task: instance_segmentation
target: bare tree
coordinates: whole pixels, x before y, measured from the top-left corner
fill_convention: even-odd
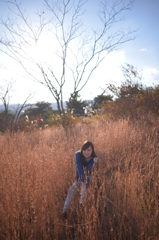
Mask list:
[[[18,104],[16,108],[12,118],[10,122],[10,132],[12,135],[13,127],[14,126],[16,126],[17,127],[20,116],[23,110],[29,106],[33,105],[28,103],[27,102],[36,94],[34,93],[30,93],[26,98],[22,104]]]
[[[36,81],[42,84],[48,88],[57,103],[59,114],[64,113],[63,100],[63,94],[66,83],[70,82],[70,93],[73,95],[82,90],[90,79],[94,71],[109,53],[117,49],[123,44],[128,41],[135,39],[136,30],[124,30],[119,23],[124,20],[122,17],[124,11],[131,10],[135,0],[126,0],[100,1],[99,10],[97,16],[100,22],[99,27],[94,29],[86,24],[85,20],[85,7],[88,0],[44,0],[44,8],[41,12],[37,12],[33,21],[31,21],[27,14],[22,8],[21,4],[14,0],[0,0],[8,4],[9,11],[13,14],[4,19],[1,18],[0,23],[3,29],[3,35],[0,40],[0,50],[19,63],[28,74]],[[44,56],[45,52],[40,57],[40,41],[44,41],[47,52],[47,45],[50,46],[48,55]]]
[[[11,95],[10,95],[12,88],[14,84],[14,81],[13,83],[9,82],[5,85],[7,86],[1,86],[0,93],[0,98],[3,104],[4,108],[4,124],[3,128],[6,129],[8,127],[9,119],[9,106]]]
[[[13,82],[6,82],[6,85],[0,87],[0,99],[2,102],[4,107],[3,118],[3,122],[1,118],[1,120],[2,124],[0,130],[6,131],[5,130],[8,128],[10,128],[10,133],[12,133],[13,127],[13,125],[17,125],[18,123],[18,121],[22,111],[27,107],[31,105],[26,103],[36,94],[34,93],[30,93],[26,98],[22,104],[18,104],[14,110],[14,113],[11,114],[9,110],[10,106],[10,102],[13,85],[14,85],[15,81]]]

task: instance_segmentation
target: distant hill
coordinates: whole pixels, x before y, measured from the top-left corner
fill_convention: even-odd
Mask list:
[[[10,104],[9,109],[10,112],[13,113],[14,113],[18,105],[19,104]],[[55,103],[51,103],[51,106],[53,110],[57,110],[57,104]],[[4,108],[3,104],[0,104],[0,112],[4,111]],[[25,110],[31,107],[33,108],[36,107],[35,104],[31,104],[31,106],[26,107]],[[66,108],[66,104],[64,101],[63,106],[64,104],[64,110]],[[20,105],[21,107],[21,104]]]
[[[10,113],[14,113],[18,105],[19,104],[10,104],[9,109]],[[53,110],[57,110],[57,103],[51,103],[51,106]],[[3,104],[0,104],[0,112],[4,111],[4,107]],[[31,106],[26,107],[25,110],[31,107],[33,108],[36,107],[35,104],[31,104]],[[63,102],[64,109],[66,109],[66,102]],[[86,100],[86,101],[88,104],[92,102],[92,100]]]

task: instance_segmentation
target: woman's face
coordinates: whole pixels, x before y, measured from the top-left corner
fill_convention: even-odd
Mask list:
[[[92,150],[91,146],[89,147],[85,150],[83,150],[83,154],[86,160],[89,160],[91,156],[92,152]]]

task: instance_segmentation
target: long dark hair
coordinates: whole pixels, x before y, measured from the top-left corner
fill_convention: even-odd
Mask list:
[[[95,154],[94,148],[94,144],[93,146],[92,142],[88,141],[85,141],[82,146],[80,150],[81,157],[81,161],[84,166],[88,165],[87,164],[87,163],[83,154],[83,150],[85,150],[91,146],[92,150],[91,158],[92,156],[93,158],[98,156]]]

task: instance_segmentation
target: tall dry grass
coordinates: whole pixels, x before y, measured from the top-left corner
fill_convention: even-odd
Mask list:
[[[127,120],[112,122],[108,122],[102,118],[99,120],[95,120],[90,123],[82,122],[75,126],[65,129],[61,128],[51,129],[29,133],[18,133],[11,137],[8,134],[0,136],[0,234],[0,239],[92,239],[159,239],[159,233],[159,131],[156,125],[149,127],[145,126],[141,123],[130,124]],[[68,189],[74,181],[75,174],[74,157],[75,153],[80,147],[83,142],[88,139],[93,142],[99,159],[99,169],[98,173],[99,179],[92,180],[92,184],[89,188],[85,207],[79,209],[79,194],[77,194],[66,220],[62,219],[62,210]]]

